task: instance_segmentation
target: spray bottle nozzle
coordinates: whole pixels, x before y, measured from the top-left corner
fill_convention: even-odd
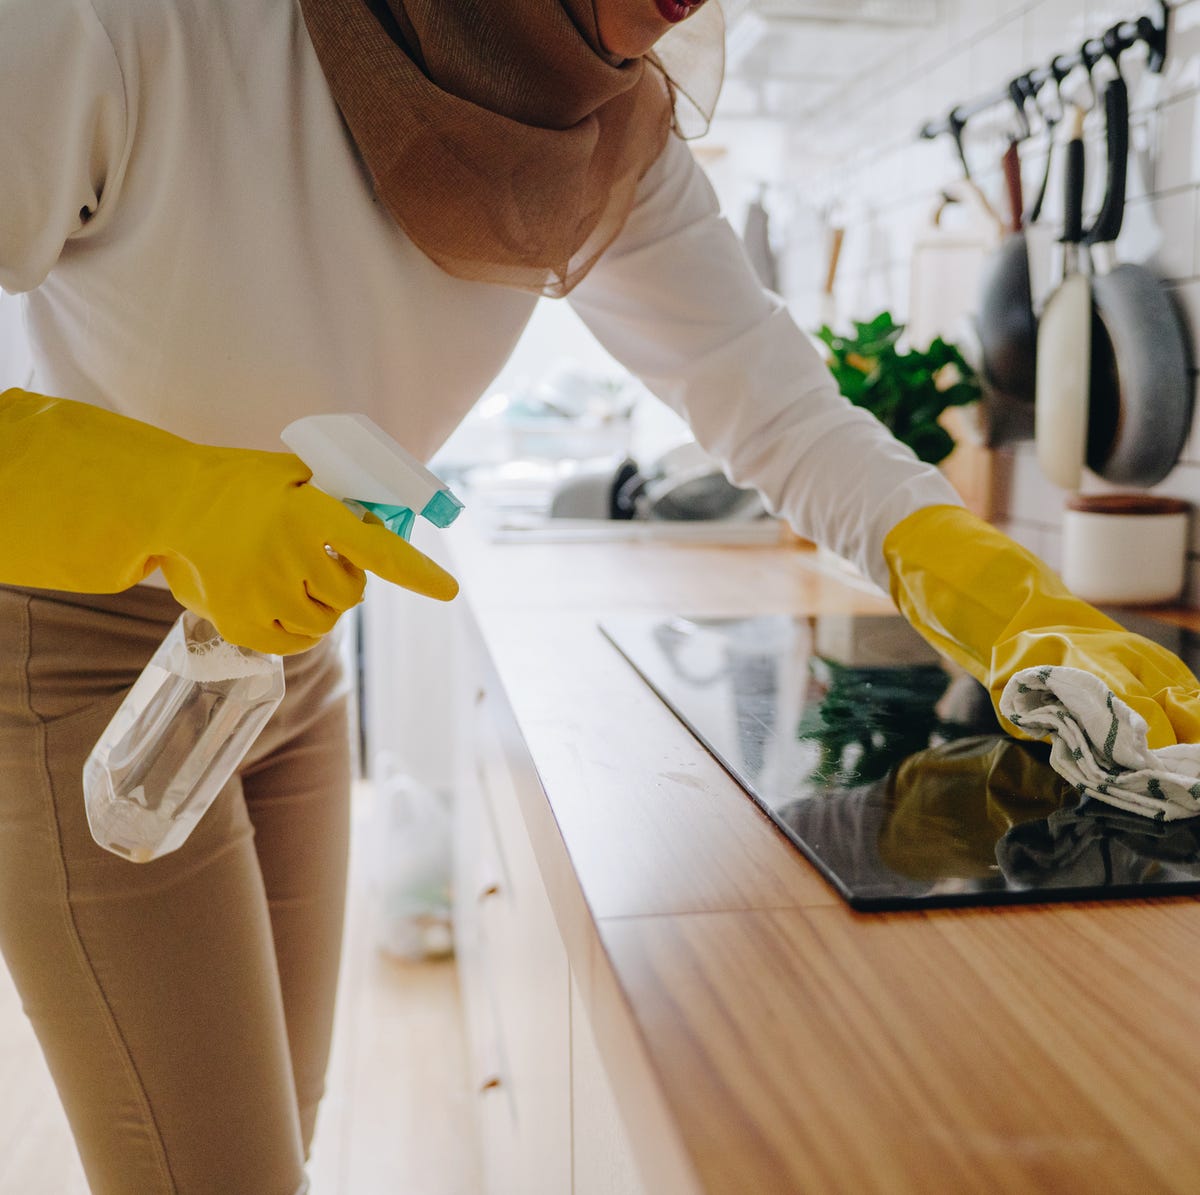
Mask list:
[[[312,471],[312,483],[328,494],[375,514],[388,528],[406,540],[410,538],[418,514],[440,528],[448,527],[462,510],[462,504],[443,482],[364,414],[307,416],[286,426],[280,438]]]
[[[363,501],[355,498],[354,503],[378,517],[388,529],[406,540],[410,538],[418,514],[439,528],[445,528],[451,524],[463,508],[462,503],[447,488],[436,492],[419,512],[415,512],[409,507]]]

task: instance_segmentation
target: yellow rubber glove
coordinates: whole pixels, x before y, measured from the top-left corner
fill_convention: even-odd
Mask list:
[[[453,577],[380,523],[361,521],[340,502],[309,485],[310,472],[295,455],[199,445],[126,417],[86,404],[10,390],[0,396],[0,583],[107,594],[129,588],[159,567],[180,603],[211,621],[229,642],[266,652],[288,654],[311,648],[362,595],[366,570],[423,595],[449,601],[458,590]]]
[[[894,527],[884,541],[884,555],[890,571],[892,598],[910,623],[936,648],[985,684],[996,707],[1011,675],[1027,667],[1064,665],[1093,673],[1148,722],[1148,746],[1153,750],[1179,742],[1200,743],[1200,683],[1178,658],[1160,645],[1127,631],[1092,606],[1074,596],[1038,558],[962,507],[934,506],[913,513]],[[1030,738],[1002,717],[1004,728],[1016,737]]]

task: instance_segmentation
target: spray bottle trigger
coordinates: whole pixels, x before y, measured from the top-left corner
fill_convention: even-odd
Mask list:
[[[375,515],[391,531],[407,541],[410,539],[415,522],[415,513],[409,507],[365,501],[354,500],[347,504]]]

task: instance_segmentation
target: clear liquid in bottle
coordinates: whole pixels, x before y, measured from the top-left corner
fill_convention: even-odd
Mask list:
[[[101,847],[135,862],[147,862],[179,849],[235,770],[281,701],[285,689],[281,657],[238,648],[224,641],[210,623],[187,610],[179,618],[118,709],[85,763],[83,779],[86,809],[91,835]]]

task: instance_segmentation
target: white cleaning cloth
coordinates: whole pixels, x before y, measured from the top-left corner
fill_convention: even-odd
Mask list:
[[[1000,699],[1000,712],[1023,731],[1037,738],[1051,737],[1051,766],[1082,794],[1132,812],[1164,821],[1200,816],[1200,744],[1179,744],[1153,750],[1147,746],[1147,722],[1091,673],[1061,665],[1024,669],[1009,679]]]

